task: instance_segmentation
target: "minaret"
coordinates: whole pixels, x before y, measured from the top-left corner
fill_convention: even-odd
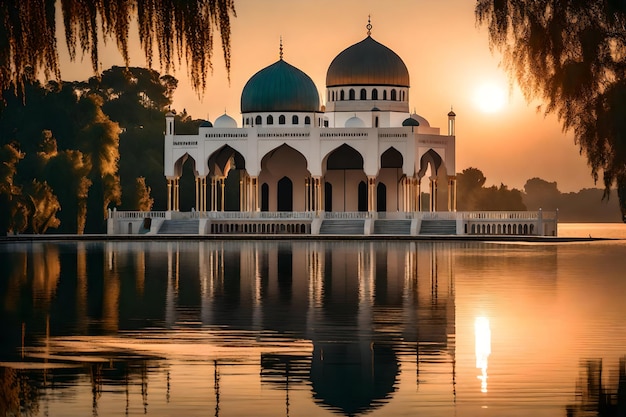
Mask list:
[[[456,115],[451,106],[451,110],[448,114],[448,136],[455,136],[455,119]]]
[[[166,118],[166,129],[165,134],[166,138],[169,137],[173,137],[174,135],[174,120],[175,114],[170,111],[168,111],[165,116]]]

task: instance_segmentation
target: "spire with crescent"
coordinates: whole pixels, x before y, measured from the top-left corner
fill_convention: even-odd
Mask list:
[[[280,41],[279,54],[280,60],[283,60],[283,45],[282,36],[280,36]]]
[[[368,15],[368,23],[366,27],[367,29],[367,33],[368,37],[371,36],[371,31],[372,27],[371,22],[371,15]]]

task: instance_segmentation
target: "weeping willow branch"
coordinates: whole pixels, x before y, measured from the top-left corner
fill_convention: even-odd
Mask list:
[[[42,73],[47,80],[53,77],[60,81],[61,77],[56,35],[56,5],[61,8],[64,32],[70,58],[74,60],[79,56],[89,56],[94,75],[99,74],[99,34],[106,40],[113,40],[128,67],[129,61],[128,43],[131,20],[136,19],[140,44],[150,68],[153,64],[153,54],[157,53],[161,70],[167,72],[184,61],[187,65],[189,78],[195,90],[201,92],[206,88],[206,77],[212,69],[214,37],[219,32],[226,69],[230,74],[230,18],[235,17],[234,0],[3,0],[0,5],[0,85],[2,89],[21,86],[24,80]]]
[[[573,132],[577,144],[589,163],[594,180],[602,179],[607,193],[615,183],[622,189],[626,189],[626,82],[626,3],[622,0],[477,0],[475,11],[477,23],[487,28],[491,47],[502,52],[504,66],[511,78],[519,84],[527,100],[538,99],[543,102],[542,110],[547,114],[556,114],[564,130]]]

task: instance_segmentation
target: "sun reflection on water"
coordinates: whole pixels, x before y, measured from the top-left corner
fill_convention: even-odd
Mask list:
[[[487,378],[488,358],[491,352],[491,332],[489,319],[485,317],[477,317],[474,324],[475,330],[475,344],[476,368],[481,370],[481,374],[476,377],[481,381],[481,392],[486,393],[487,391]]]

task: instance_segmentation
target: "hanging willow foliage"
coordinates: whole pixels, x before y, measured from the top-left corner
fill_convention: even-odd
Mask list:
[[[55,14],[57,2],[61,9],[66,41],[71,59],[75,60],[78,54],[89,55],[94,74],[100,73],[98,35],[102,35],[104,40],[113,38],[127,66],[129,62],[128,40],[131,21],[136,18],[140,43],[150,68],[153,64],[152,59],[156,50],[162,72],[170,72],[176,64],[186,62],[191,83],[196,91],[203,91],[206,87],[206,76],[212,68],[214,36],[216,30],[220,35],[226,69],[230,72],[230,18],[235,16],[234,0],[2,0],[0,4],[0,17],[3,21],[0,27],[0,85],[3,89],[21,84],[24,79],[43,72],[46,79],[53,77],[60,81],[59,56],[57,47]]]
[[[623,215],[626,222],[626,12],[626,2],[622,0],[477,0],[475,14],[478,23],[487,27],[491,46],[502,52],[504,66],[512,78],[518,82],[528,101],[539,98],[544,104],[540,109],[547,114],[556,114],[565,131],[572,131],[581,152],[586,155],[594,179],[598,180],[601,174],[605,187],[605,196],[616,183]]]

